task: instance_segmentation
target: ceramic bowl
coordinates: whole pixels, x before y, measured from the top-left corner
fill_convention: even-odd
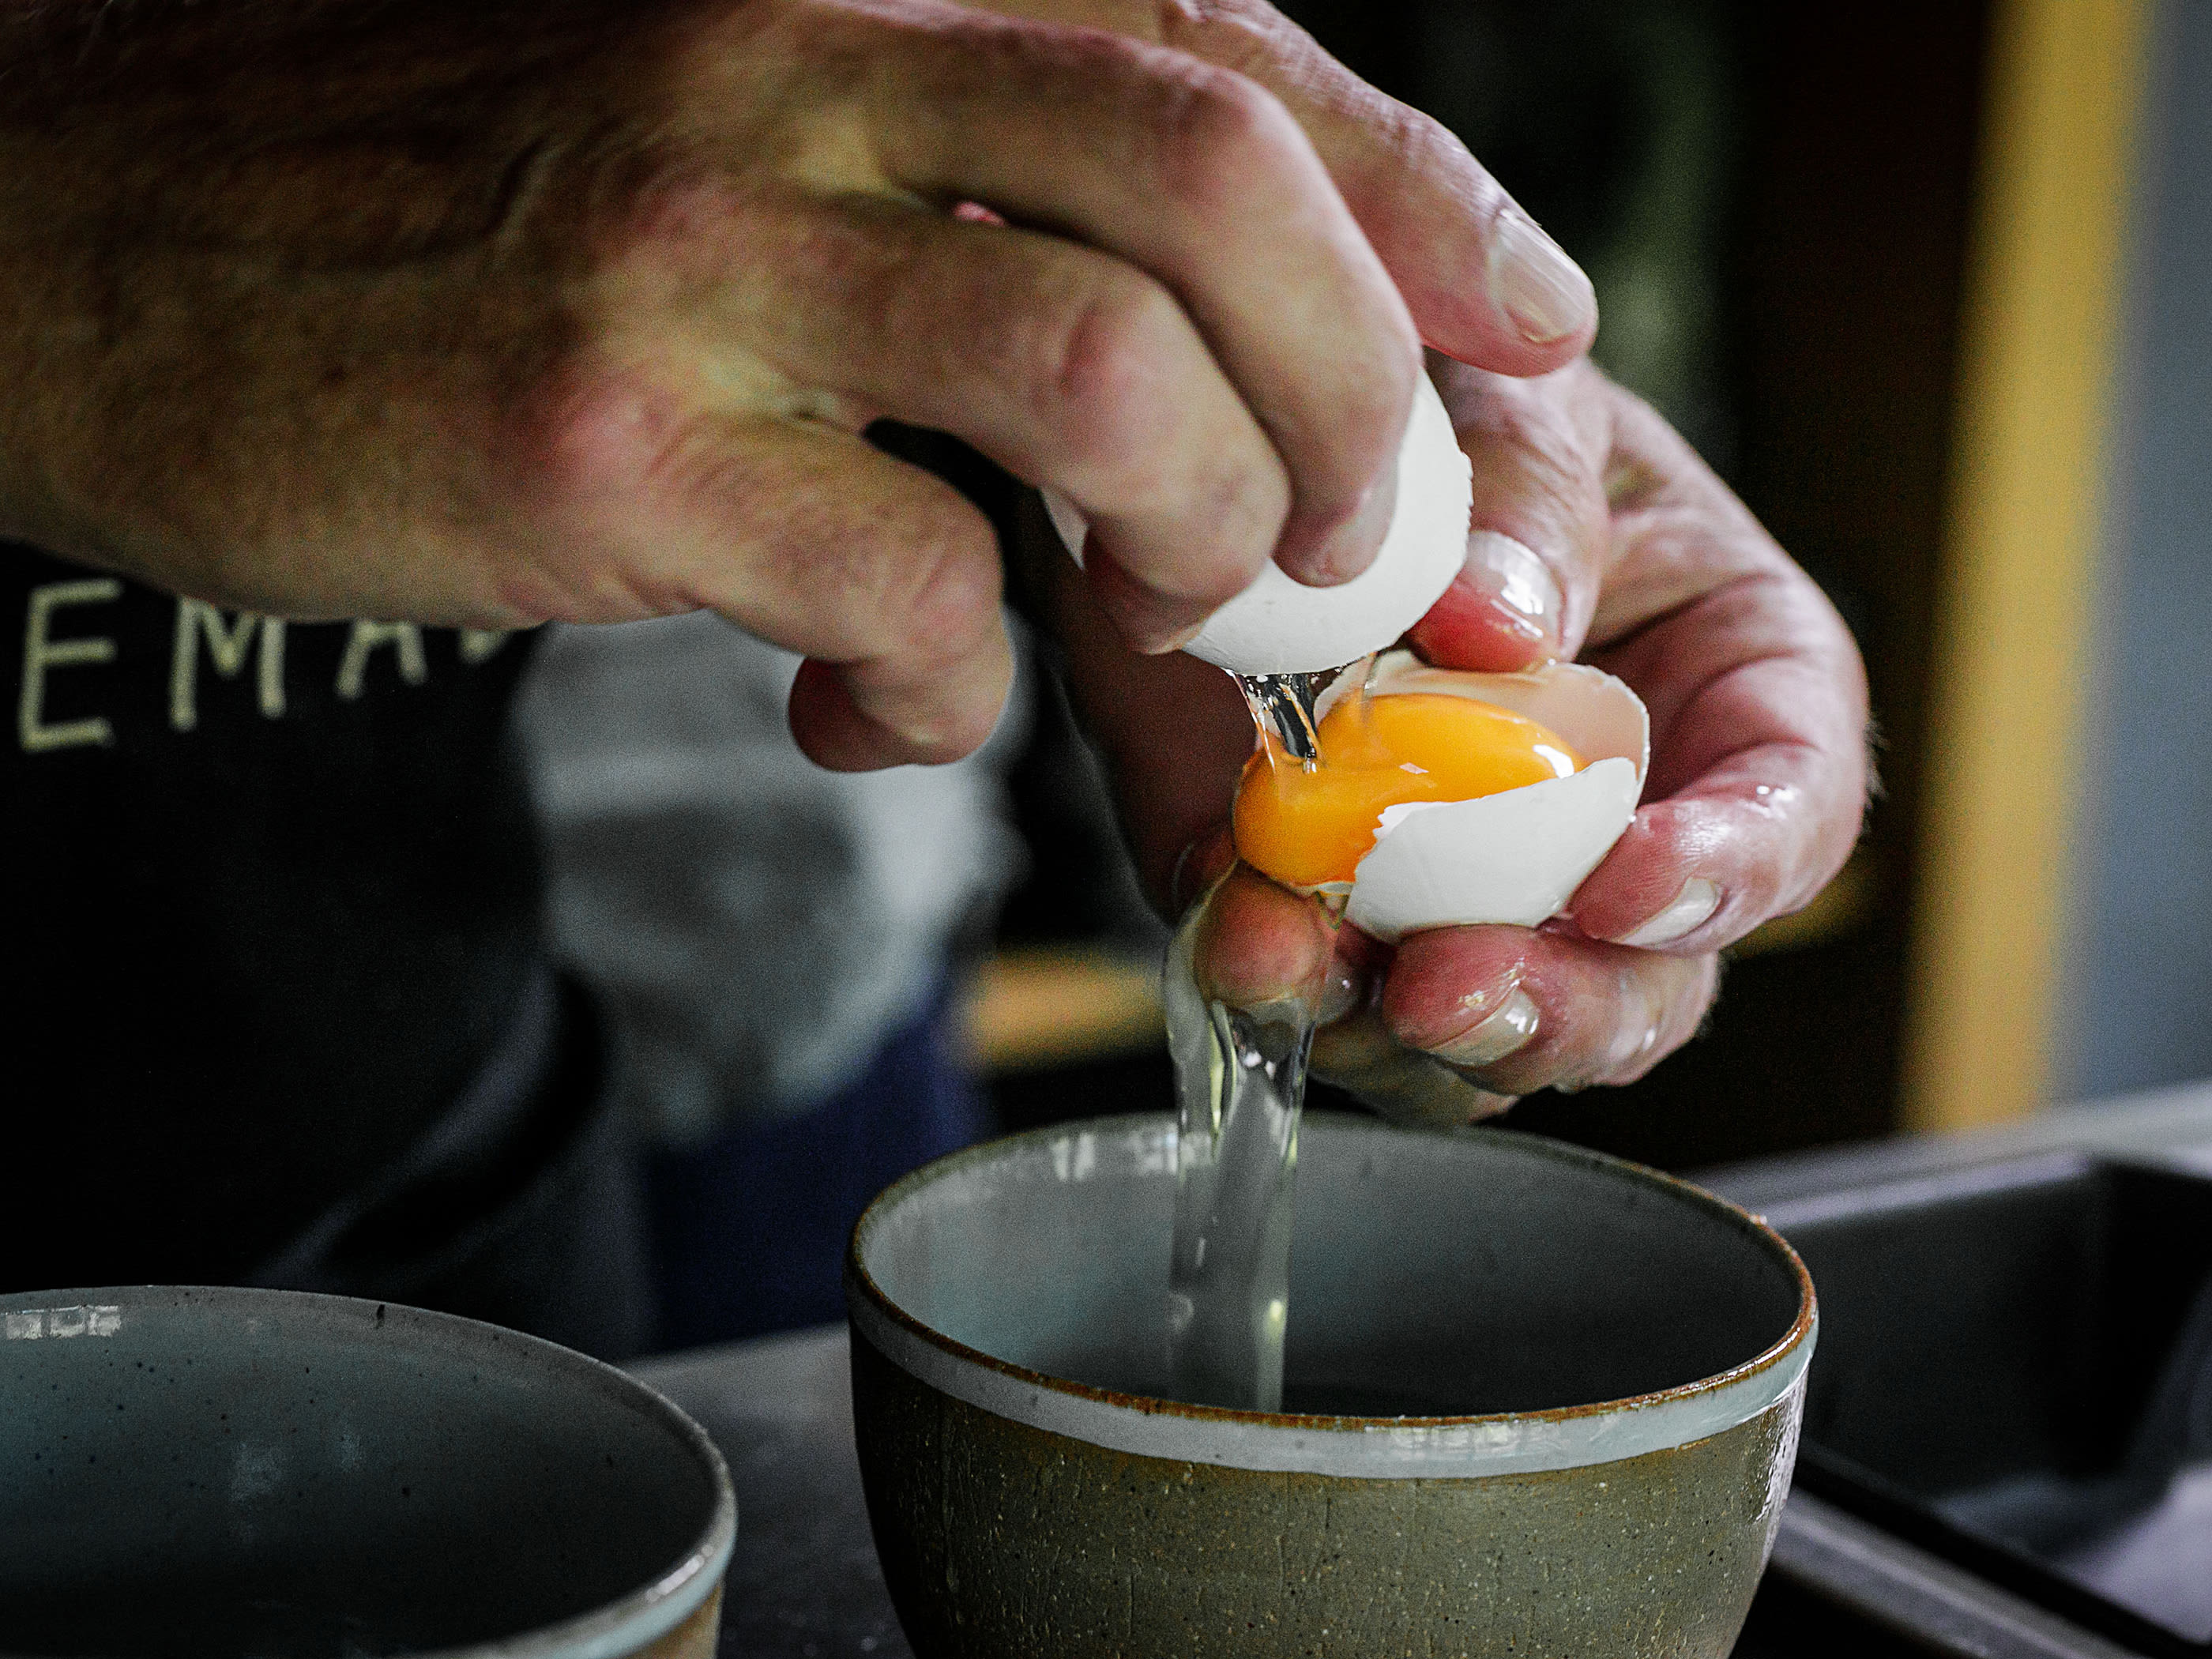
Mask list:
[[[1284,1415],[1192,1406],[1161,1399],[1175,1130],[1164,1117],[1112,1118],[1019,1136],[939,1160],[887,1190],[856,1227],[848,1261],[856,1426],[876,1539],[894,1600],[918,1655],[952,1656],[1323,1654],[1723,1656],[1733,1644],[1770,1549],[1789,1485],[1816,1319],[1812,1285],[1790,1247],[1752,1217],[1680,1181],[1580,1149],[1495,1129],[1431,1133],[1350,1117],[1309,1116],[1300,1139]]]
[[[736,1531],[735,1504],[723,1462],[702,1430],[661,1397],[620,1372],[565,1349],[487,1324],[389,1304],[270,1291],[140,1286],[0,1297],[0,1651],[36,1656],[283,1655],[296,1659],[407,1652],[520,1659],[704,1659],[714,1650],[720,1582]]]

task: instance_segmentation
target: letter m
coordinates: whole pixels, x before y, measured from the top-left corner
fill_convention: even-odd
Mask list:
[[[258,703],[264,717],[278,719],[284,713],[283,660],[285,623],[245,611],[227,625],[222,611],[203,601],[182,598],[178,601],[170,690],[170,725],[177,731],[191,731],[198,725],[197,688],[199,646],[204,639],[215,669],[224,678],[234,678],[244,666],[258,629],[259,634]]]

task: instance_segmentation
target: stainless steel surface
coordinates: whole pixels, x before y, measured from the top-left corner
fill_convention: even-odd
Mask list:
[[[2212,1085],[2197,1084],[2052,1109],[1999,1128],[1945,1135],[1906,1137],[1693,1172],[1692,1180],[1761,1213],[1847,1189],[2051,1152],[2087,1151],[2121,1155],[2204,1173],[2212,1171]]]

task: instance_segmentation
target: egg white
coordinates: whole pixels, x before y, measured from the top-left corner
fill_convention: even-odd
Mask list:
[[[1463,801],[1406,803],[1383,809],[1373,848],[1356,866],[1346,919],[1372,936],[1394,945],[1409,933],[1436,927],[1496,923],[1533,926],[1559,914],[1632,820],[1649,764],[1649,714],[1635,693],[1618,679],[1589,665],[1559,664],[1519,674],[1486,674],[1431,668],[1401,650],[1380,659],[1369,684],[1373,694],[1436,692],[1495,703],[1546,725],[1577,751],[1586,763],[1575,774]],[[1359,688],[1355,671],[1340,678],[1320,700],[1322,713]]]
[[[1215,611],[1186,652],[1243,676],[1330,671],[1392,645],[1436,603],[1462,568],[1467,552],[1472,497],[1470,463],[1460,449],[1442,398],[1425,374],[1418,379],[1415,399],[1397,462],[1397,500],[1391,523],[1372,565],[1352,580],[1328,588],[1309,587],[1292,580],[1271,561],[1243,592]],[[1079,564],[1082,559],[1088,520],[1067,499],[1048,489],[1041,493],[1054,527]]]

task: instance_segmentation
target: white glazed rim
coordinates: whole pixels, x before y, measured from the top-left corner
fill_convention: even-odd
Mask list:
[[[1522,1152],[1605,1170],[1662,1188],[1741,1233],[1789,1267],[1798,1287],[1798,1310],[1788,1331],[1759,1354],[1716,1375],[1640,1396],[1535,1412],[1420,1418],[1334,1417],[1249,1412],[1117,1393],[1000,1360],[931,1328],[897,1306],[866,1271],[862,1255],[875,1224],[908,1195],[970,1161],[1076,1133],[1169,1139],[1174,1125],[1165,1115],[1132,1115],[1047,1127],[953,1154],[912,1173],[879,1195],[854,1229],[846,1261],[846,1296],[854,1330],[887,1360],[928,1388],[1012,1421],[1122,1453],[1252,1471],[1356,1478],[1474,1478],[1547,1473],[1603,1464],[1684,1446],[1736,1428],[1801,1391],[1817,1334],[1817,1306],[1810,1276],[1790,1245],[1758,1218],[1694,1185],[1627,1161],[1518,1132],[1487,1128],[1470,1133],[1510,1140]],[[1360,1133],[1428,1137],[1436,1132],[1361,1121]]]
[[[84,1321],[70,1320],[71,1334],[107,1335],[121,1328],[104,1316],[127,1316],[132,1305],[172,1307],[190,1302],[235,1310],[280,1308],[342,1320],[368,1310],[387,1327],[416,1328],[478,1346],[491,1338],[502,1348],[519,1347],[544,1369],[614,1399],[670,1429],[708,1472],[715,1497],[708,1523],[684,1553],[653,1580],[611,1602],[568,1620],[489,1641],[425,1651],[420,1659],[622,1659],[653,1644],[696,1612],[720,1583],[732,1554],[737,1525],[736,1499],[725,1459],[703,1428],[665,1396],[620,1370],[560,1345],[487,1322],[400,1304],[317,1293],[247,1287],[153,1285],[29,1292],[7,1297],[3,1313],[10,1322],[32,1313],[85,1314]]]

